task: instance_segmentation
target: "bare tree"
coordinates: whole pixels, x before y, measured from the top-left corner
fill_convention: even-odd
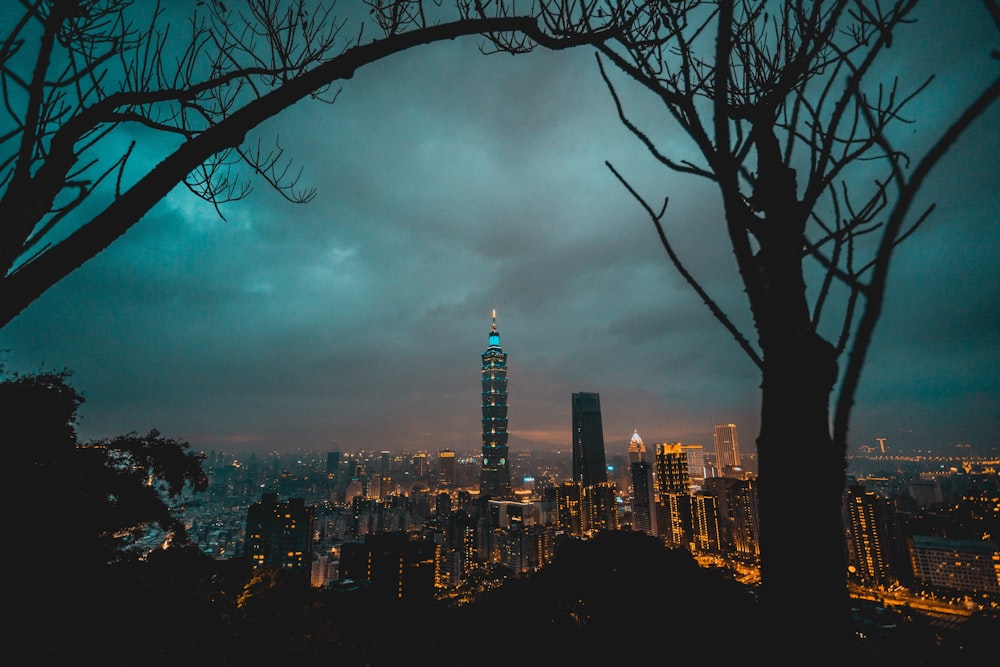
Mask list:
[[[8,323],[45,291],[119,238],[177,185],[181,183],[221,211],[220,206],[249,194],[250,186],[237,167],[247,168],[292,202],[308,202],[314,193],[301,185],[298,174],[278,143],[269,147],[246,138],[254,128],[305,98],[334,104],[340,91],[332,84],[350,79],[358,68],[420,45],[480,34],[484,39],[483,52],[525,53],[539,46],[555,50],[597,42],[613,34],[622,15],[596,11],[597,0],[533,2],[529,11],[518,12],[514,2],[457,0],[449,10],[438,0],[366,0],[339,15],[318,0],[248,0],[226,4],[220,0],[192,0],[186,26],[165,19],[169,10],[157,0],[20,0],[22,9],[0,40],[0,82],[3,86],[4,117],[0,133],[0,328]],[[133,157],[141,142],[174,142],[159,162],[151,169]],[[370,40],[365,27],[379,34]]]
[[[958,136],[1000,95],[1000,79],[985,83],[985,89],[923,155],[913,158],[893,144],[891,129],[905,121],[908,106],[930,81],[904,91],[897,80],[880,81],[877,66],[896,33],[911,21],[917,0],[804,2],[793,0],[681,0],[642,5],[626,38],[598,45],[598,61],[623,123],[661,164],[672,171],[713,182],[721,197],[725,226],[752,317],[756,338],[744,333],[689,271],[671,244],[666,200],[655,205],[638,193],[613,165],[607,165],[647,211],[672,262],[759,369],[762,377],[761,425],[758,439],[762,600],[780,634],[825,651],[847,647],[850,632],[845,541],[841,500],[846,474],[847,427],[863,363],[879,315],[894,248],[926,221],[932,209],[910,211],[928,173]],[[632,121],[620,94],[623,81],[612,78],[608,62],[658,99],[697,149],[698,161],[676,158],[657,145],[650,132]],[[820,319],[833,311],[836,324],[820,334]],[[995,21],[1000,14],[994,0],[985,0]],[[840,378],[833,422],[829,405]],[[870,169],[883,170],[872,182]],[[807,275],[818,279],[807,289]],[[846,354],[843,372],[838,359]]]

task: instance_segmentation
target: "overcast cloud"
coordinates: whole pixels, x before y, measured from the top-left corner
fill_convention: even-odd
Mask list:
[[[509,363],[511,450],[568,448],[570,441],[570,396],[577,391],[600,393],[607,450],[624,452],[634,429],[647,441],[711,445],[714,424],[735,422],[744,449],[751,449],[758,425],[760,374],[670,265],[647,216],[603,164],[610,161],[653,201],[669,196],[668,225],[690,268],[751,339],[755,340],[722,225],[718,198],[708,185],[659,169],[619,122],[590,51],[483,57],[476,52],[477,39],[418,48],[359,70],[333,106],[305,102],[259,129],[264,142],[275,136],[304,169],[303,184],[318,189],[311,204],[293,206],[259,183],[250,198],[224,208],[225,221],[180,187],[117,243],[46,293],[0,333],[1,358],[8,370],[69,369],[86,400],[81,411],[80,435],[93,439],[152,428],[202,449],[476,449],[480,443],[480,355],[485,348],[493,308]],[[855,408],[852,447],[886,437],[888,446],[950,449],[963,442],[985,451],[998,445],[998,273],[1000,199],[997,132],[1000,110],[993,109],[935,172],[923,202],[938,202],[931,223],[899,251],[886,306]],[[893,46],[900,75],[938,74],[912,129],[914,143],[941,130],[943,121],[1000,70],[985,54],[1000,43],[978,2],[953,15],[953,3],[931,3],[926,12],[941,20]],[[661,124],[658,138],[685,151],[684,137]],[[657,119],[651,99],[638,98],[640,119]]]

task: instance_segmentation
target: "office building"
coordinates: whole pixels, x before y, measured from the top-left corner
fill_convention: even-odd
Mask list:
[[[705,461],[703,447],[699,444],[692,444],[688,445],[681,445],[682,450],[686,453],[690,480],[692,486],[692,490],[695,491],[701,486],[707,476],[707,469]]]
[[[508,402],[507,379],[507,355],[502,349],[496,321],[496,311],[493,309],[487,349],[482,353],[482,464],[480,478],[480,497],[494,499],[514,499],[511,481],[508,454]]]
[[[653,478],[653,465],[644,461],[636,461],[630,464],[631,501],[632,523],[633,529],[654,536],[659,534],[656,518],[656,508]]]
[[[686,450],[681,443],[656,443],[654,458],[656,488],[662,500],[667,494],[689,494],[690,476]]]
[[[572,394],[572,479],[586,487],[607,482],[607,471],[599,394],[582,392]]]
[[[440,486],[448,488],[455,485],[456,460],[454,451],[446,449],[438,451],[438,481]]]
[[[714,436],[716,459],[716,465],[722,477],[741,477],[741,458],[735,424],[715,425]]]

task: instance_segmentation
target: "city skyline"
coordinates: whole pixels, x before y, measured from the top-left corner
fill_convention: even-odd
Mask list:
[[[570,396],[580,392],[600,393],[606,448],[625,448],[636,430],[647,441],[711,445],[716,424],[736,423],[745,453],[753,450],[759,422],[760,372],[672,268],[647,215],[604,165],[611,161],[651,202],[670,197],[666,221],[691,270],[750,341],[756,340],[719,219],[720,203],[709,184],[663,171],[621,123],[589,49],[508,57],[481,56],[475,38],[417,48],[356,71],[334,105],[299,104],[252,135],[266,144],[276,135],[317,199],[295,207],[260,183],[247,199],[222,207],[226,219],[179,187],[124,237],[50,290],[0,332],[0,363],[6,371],[71,370],[71,384],[85,396],[78,432],[87,440],[155,429],[200,449],[475,450],[480,440],[477,361],[482,350],[483,322],[494,308],[502,320],[511,384],[509,451],[571,448]],[[855,406],[848,450],[884,446],[890,451],[930,449],[946,452],[966,443],[984,452],[1000,444],[999,283],[994,259],[1000,247],[1000,168],[991,142],[982,140],[1000,121],[995,107],[982,118],[931,175],[920,203],[938,205],[924,227],[901,246]],[[890,56],[908,85],[935,73],[931,86],[911,107],[913,141],[935,135],[983,86],[996,33],[978,2],[938,9],[930,2],[895,40]],[[654,119],[654,100],[633,92],[626,99],[641,119]],[[156,143],[139,140],[134,160],[156,160]]]

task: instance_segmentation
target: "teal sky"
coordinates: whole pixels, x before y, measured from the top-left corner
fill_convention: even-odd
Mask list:
[[[309,205],[290,205],[260,182],[249,197],[222,209],[226,219],[179,187],[123,238],[45,294],[0,332],[0,358],[8,370],[69,369],[86,400],[81,411],[80,435],[96,438],[152,429],[204,449],[476,449],[480,444],[480,354],[486,347],[493,308],[509,363],[511,450],[569,448],[571,393],[600,393],[607,451],[625,451],[635,429],[645,441],[711,445],[714,424],[735,422],[744,449],[751,448],[758,424],[759,373],[670,265],[649,219],[603,164],[608,160],[653,202],[669,196],[668,224],[689,267],[750,338],[754,338],[723,228],[718,197],[708,184],[662,170],[619,122],[590,50],[482,57],[476,38],[416,49],[357,71],[334,105],[303,102],[261,128],[251,140],[277,138],[318,194]],[[921,202],[938,204],[930,223],[898,251],[886,304],[854,413],[851,443],[948,450],[966,442],[983,451],[1000,445],[998,422],[1000,199],[997,131],[1000,109],[993,109],[935,170]],[[937,73],[903,140],[916,147],[1000,71],[988,55],[1000,42],[979,4],[930,2],[926,21],[894,46],[892,72],[906,79]],[[661,145],[690,152],[684,137],[672,131],[650,97],[635,93],[628,98]],[[139,156],[155,160],[157,141],[140,135]]]

